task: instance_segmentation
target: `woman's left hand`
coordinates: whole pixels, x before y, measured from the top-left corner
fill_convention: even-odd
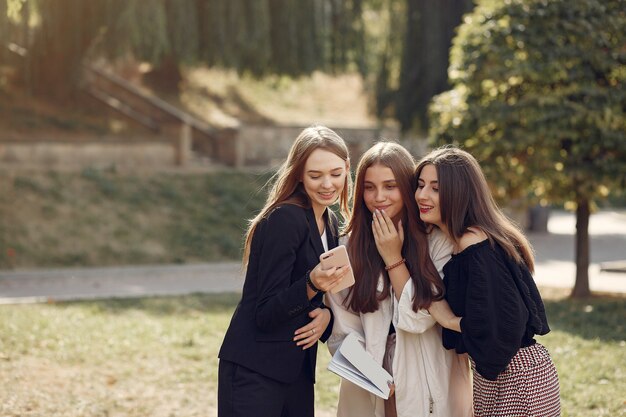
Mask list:
[[[376,246],[378,251],[386,265],[396,263],[402,259],[402,254],[401,252],[404,239],[404,233],[402,221],[399,221],[397,230],[391,218],[383,211],[376,210],[373,214],[372,228]]]
[[[437,301],[433,301],[428,309],[429,313],[442,327],[459,332],[461,332],[460,324],[461,318],[456,316],[445,299]]]
[[[325,331],[331,319],[331,312],[327,309],[317,308],[308,313],[312,319],[310,323],[296,330],[294,339],[293,340],[297,342],[297,346],[302,346],[302,350],[307,349],[315,345],[315,344]]]

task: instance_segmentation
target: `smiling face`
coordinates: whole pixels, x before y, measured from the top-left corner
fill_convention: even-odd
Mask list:
[[[396,222],[400,219],[404,206],[401,192],[392,171],[389,167],[379,164],[375,164],[366,169],[364,179],[363,190],[363,199],[365,204],[369,211],[373,213],[376,209],[380,210],[384,210],[391,219]]]
[[[313,208],[316,213],[321,213],[327,207],[336,202],[345,186],[348,167],[347,162],[337,155],[332,152],[322,149],[316,149],[310,155],[305,163],[302,181],[306,193],[310,199]]]
[[[424,166],[419,175],[418,181],[418,185],[415,196],[416,201],[419,207],[420,217],[424,222],[433,224],[443,229],[443,227],[440,209],[438,175],[435,165],[430,164]]]

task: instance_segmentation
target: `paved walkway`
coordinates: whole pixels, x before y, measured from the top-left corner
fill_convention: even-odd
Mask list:
[[[118,297],[131,297],[157,295],[176,295],[192,293],[212,293],[240,291],[243,283],[240,263],[208,263],[187,265],[162,265],[98,268],[77,268],[7,271],[0,272],[0,304],[39,302],[54,300],[88,299]],[[573,287],[575,275],[574,252],[575,219],[571,213],[552,212],[549,223],[549,233],[528,235],[535,249],[537,262],[535,278],[539,286],[569,288]],[[626,294],[626,272],[612,272],[600,271],[603,262],[626,260],[626,211],[603,211],[592,216],[590,224],[591,244],[590,286],[592,291],[620,293]]]

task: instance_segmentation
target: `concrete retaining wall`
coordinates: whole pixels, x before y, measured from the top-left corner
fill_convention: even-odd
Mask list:
[[[0,163],[5,163],[31,165],[37,165],[43,168],[66,167],[107,167],[113,165],[123,167],[152,166],[173,166],[176,162],[177,154],[176,149],[170,141],[113,142],[25,142],[19,143],[13,142],[0,142]]]
[[[280,164],[287,157],[289,149],[298,135],[307,126],[274,126],[244,125],[239,128],[237,138],[237,166],[274,166]],[[399,136],[399,131],[391,129],[365,128],[353,128],[331,127],[345,140],[349,148],[351,160],[356,163],[362,154],[366,150],[375,142],[381,139],[397,140]]]
[[[49,141],[44,140],[28,142],[0,141],[0,163],[9,163],[15,166],[25,165],[46,168],[59,168],[108,167],[112,165],[122,168],[156,168],[187,164],[192,157],[192,150],[198,154],[208,156],[213,161],[220,164],[239,168],[252,166],[259,167],[275,167],[284,161],[293,142],[305,126],[275,126],[243,125],[238,129],[223,130],[214,138],[197,137],[197,132],[192,133],[188,126],[173,125],[164,130],[165,136],[128,141],[117,139],[89,139],[71,142]],[[378,140],[382,139],[397,140],[400,136],[398,130],[371,128],[332,128],[345,140],[349,148],[352,163],[356,164],[362,153]]]

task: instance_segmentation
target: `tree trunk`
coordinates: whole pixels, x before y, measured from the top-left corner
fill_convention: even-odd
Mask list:
[[[178,95],[180,91],[180,85],[182,81],[182,75],[179,64],[174,57],[168,55],[163,58],[161,63],[149,72],[144,75],[143,81],[150,87],[159,92],[163,92],[167,94]]]
[[[73,97],[78,88],[78,82],[80,71],[80,65],[82,57],[82,52],[72,51],[65,51],[50,46],[54,41],[45,38],[45,35],[38,35],[27,57],[27,69],[23,75],[23,82],[34,95],[63,100]]]
[[[440,0],[436,2],[417,0],[407,0],[407,30],[405,35],[400,77],[400,84],[397,97],[396,110],[396,116],[404,132],[414,127],[423,132],[428,131],[428,106],[433,96],[448,89],[447,74],[449,63],[449,52],[456,28],[462,21],[462,15],[473,8],[473,0]]]
[[[590,215],[590,201],[586,198],[580,198],[577,204],[576,217],[576,279],[574,287],[571,294],[571,298],[580,298],[587,297],[591,295],[589,284],[589,272],[588,274],[590,259],[589,232],[588,228]]]
[[[29,49],[27,57],[25,74],[22,74],[23,81],[33,94],[58,99],[67,99],[74,95],[77,90],[81,68],[81,63],[88,49],[97,35],[101,26],[103,12],[99,6],[101,2],[85,2],[81,0],[49,0],[41,3],[39,11],[43,17],[41,24],[35,33],[33,43],[25,46]]]

